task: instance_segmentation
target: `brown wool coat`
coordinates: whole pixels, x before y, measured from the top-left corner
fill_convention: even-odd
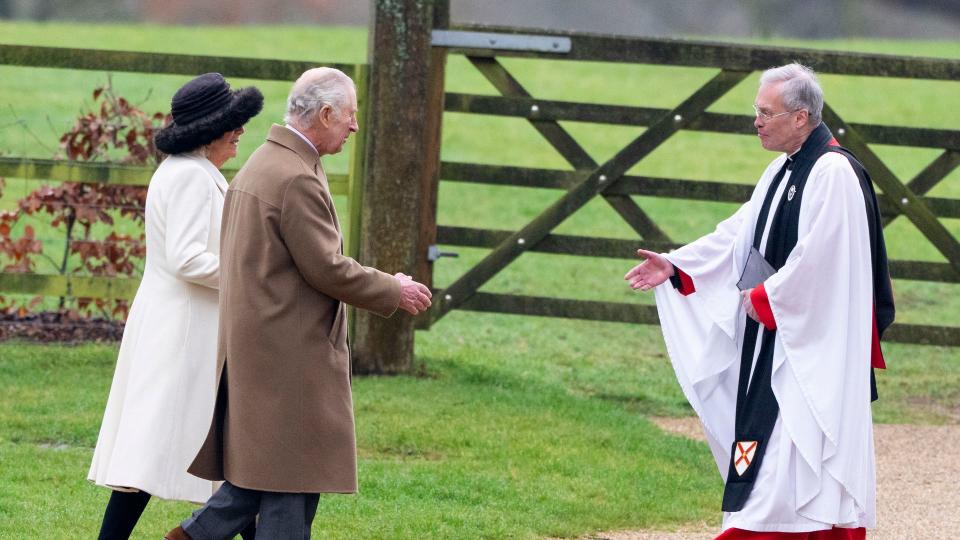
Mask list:
[[[256,150],[232,182],[226,196],[222,223],[217,405],[209,434],[188,472],[209,480],[227,480],[240,487],[267,491],[320,493],[327,492],[352,493],[357,490],[355,439],[345,305],[349,304],[388,317],[398,308],[401,287],[393,276],[368,268],[343,255],[340,228],[327,181],[315,150],[294,132],[274,124],[265,143]]]

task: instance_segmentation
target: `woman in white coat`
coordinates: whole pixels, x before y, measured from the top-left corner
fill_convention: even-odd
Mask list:
[[[146,260],[144,273],[127,319],[108,400],[88,477],[90,481],[114,490],[106,508],[99,539],[128,539],[150,497],[204,503],[219,486],[188,474],[186,470],[206,436],[214,409],[218,311],[219,245],[221,214],[228,183],[218,169],[235,154],[244,123],[261,111],[264,96],[254,87],[232,90],[220,74],[209,73],[193,79],[177,91],[172,100],[173,122],[156,134],[156,148],[169,155],[160,165],[150,181],[146,202]]]

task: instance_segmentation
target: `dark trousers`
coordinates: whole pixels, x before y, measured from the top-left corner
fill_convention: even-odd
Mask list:
[[[113,491],[107,505],[99,535],[97,540],[128,540],[151,497],[149,493],[141,491],[131,492]],[[244,524],[245,526],[240,533],[243,540],[254,540],[256,532],[255,522],[251,520]]]
[[[224,540],[234,537],[254,516],[258,516],[256,540],[306,540],[310,538],[311,526],[315,516],[319,500],[319,493],[287,493],[260,491],[241,488],[225,482],[203,507],[197,510],[180,525],[193,540]]]

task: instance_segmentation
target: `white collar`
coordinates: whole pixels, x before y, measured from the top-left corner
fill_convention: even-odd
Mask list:
[[[286,123],[285,127],[293,132],[306,142],[310,148],[314,149],[319,156],[319,152],[314,145],[305,135],[298,130],[292,126]]]

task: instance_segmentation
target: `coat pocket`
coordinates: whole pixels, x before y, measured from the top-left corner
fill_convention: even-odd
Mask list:
[[[346,341],[347,324],[346,323],[346,307],[343,302],[337,301],[336,304],[336,310],[328,336],[329,342],[336,347],[342,342]]]

